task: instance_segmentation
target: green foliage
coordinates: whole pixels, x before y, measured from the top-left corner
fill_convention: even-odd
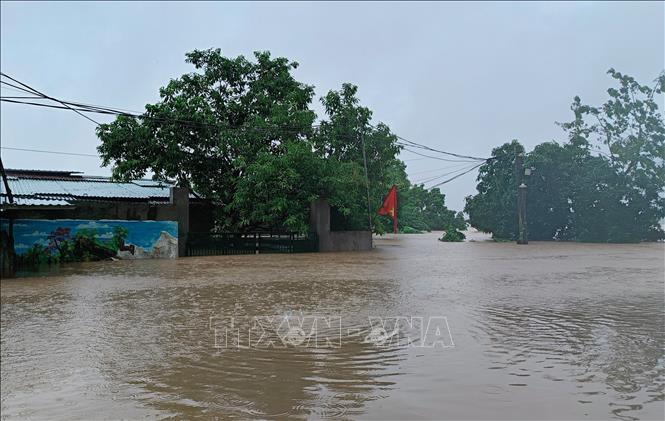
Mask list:
[[[584,157],[589,171],[579,175],[580,182],[572,199],[576,213],[573,219],[575,230],[574,238],[581,241],[633,242],[660,239],[665,237],[660,223],[665,215],[665,123],[655,98],[665,92],[665,73],[660,74],[653,87],[641,85],[631,77],[610,69],[607,73],[619,83],[619,88],[608,88],[609,99],[600,107],[579,107],[577,98],[572,108],[595,123],[584,123],[588,131],[583,133],[589,144],[599,149],[604,148],[609,152],[599,157]],[[573,122],[563,126],[570,136],[578,135],[580,124],[577,119]]]
[[[272,58],[268,52],[255,52],[255,61],[249,61],[243,55],[233,59],[222,56],[220,50],[194,50],[187,54],[187,60],[197,70],[172,80],[160,90],[161,101],[146,105],[145,118],[138,120],[127,117],[118,117],[114,122],[99,126],[97,133],[102,142],[99,151],[105,165],[112,165],[114,178],[126,180],[141,177],[151,171],[156,179],[175,179],[181,185],[192,186],[205,197],[224,206],[220,207],[219,224],[225,228],[238,228],[246,225],[251,204],[241,205],[235,197],[240,180],[252,165],[267,154],[283,155],[287,143],[304,142],[303,137],[311,134],[315,113],[308,108],[314,93],[313,88],[295,80],[291,74],[299,65],[284,58]]]
[[[524,148],[516,139],[510,143],[506,143],[492,151],[493,159],[480,167],[477,186],[478,194],[466,198],[465,212],[469,215],[469,224],[481,231],[490,233],[499,238],[515,239],[517,234],[517,215],[516,211],[517,191],[517,176],[515,172],[515,159],[517,155],[524,152]]]
[[[439,241],[446,242],[463,242],[466,238],[465,234],[450,226],[444,232],[441,238],[439,238]]]
[[[284,153],[279,155],[263,152],[257,157],[256,161],[249,165],[243,177],[238,181],[236,193],[229,206],[243,216],[238,225],[244,229],[270,228],[277,227],[300,232],[306,232],[308,228],[309,214],[309,203],[321,194],[326,192],[326,163],[313,153],[309,147],[301,142],[289,142],[284,147]]]
[[[461,213],[457,214],[445,206],[445,195],[440,192],[440,189],[434,188],[429,190],[425,189],[423,185],[408,185],[399,193],[398,208],[398,221],[401,226],[410,226],[423,231],[444,230],[449,227],[453,227],[457,230],[462,230],[466,229],[466,223]]]
[[[367,186],[364,169],[363,142],[367,161],[367,170],[369,182],[372,224],[377,232],[385,232],[386,228],[382,218],[375,214],[384,196],[403,170],[405,165],[395,157],[401,149],[397,144],[397,138],[385,124],[370,125],[372,111],[360,105],[357,96],[357,87],[350,84],[343,84],[340,91],[333,90],[321,99],[326,115],[312,141],[316,153],[329,164],[328,193],[331,205],[336,209],[337,220],[332,223],[341,229],[350,229],[359,230],[368,229],[367,200]]]
[[[609,99],[600,107],[585,106],[576,96],[571,107],[575,120],[560,125],[568,135],[568,142],[562,145],[552,142],[540,144],[525,156],[525,166],[536,170],[525,180],[529,187],[527,206],[529,239],[538,240],[558,239],[591,242],[632,242],[656,240],[664,237],[660,222],[665,216],[665,127],[654,97],[663,93],[665,86],[665,74],[660,75],[653,88],[639,84],[632,78],[610,69],[609,74],[620,84],[619,88],[608,88]],[[478,182],[478,194],[467,198],[465,210],[468,214],[471,225],[500,239],[514,239],[517,231],[516,198],[517,179],[514,174],[514,156],[523,149],[514,141],[494,150],[494,159],[481,167]]]
[[[97,134],[102,143],[98,149],[105,165],[111,165],[115,179],[126,180],[142,177],[151,171],[156,179],[174,179],[181,185],[193,187],[197,192],[217,205],[216,228],[220,230],[244,231],[263,228],[302,231],[308,230],[309,201],[318,197],[327,197],[333,208],[333,227],[340,229],[368,229],[368,196],[364,162],[366,157],[372,225],[377,233],[392,230],[390,220],[375,213],[391,185],[396,184],[403,196],[399,203],[405,220],[399,224],[423,230],[440,229],[456,216],[445,208],[443,195],[437,190],[433,193],[411,186],[406,176],[404,163],[397,159],[400,149],[396,137],[384,123],[370,124],[373,112],[359,103],[356,86],[344,83],[340,90],[331,90],[321,100],[325,113],[318,127],[312,126],[317,115],[310,109],[314,88],[299,82],[292,75],[298,64],[283,58],[272,58],[268,52],[256,52],[253,61],[241,56],[233,58],[224,57],[219,49],[193,51],[187,54],[187,62],[193,65],[195,71],[172,80],[160,90],[160,102],[146,105],[145,115],[139,119],[123,116],[98,128]],[[112,247],[122,244],[119,234]]]
[[[580,168],[584,168],[586,162],[584,157],[579,155],[579,149],[570,145],[562,146],[554,142],[546,142],[537,146],[525,157],[525,166],[529,168],[536,168],[530,177],[525,177],[525,181],[528,185],[527,215],[529,238],[534,240],[565,239],[572,234],[570,230],[572,216],[571,209],[571,196],[577,187],[577,179]]]
[[[404,226],[401,230],[400,232],[404,234],[421,234],[424,232],[422,231],[417,229],[409,226]]]

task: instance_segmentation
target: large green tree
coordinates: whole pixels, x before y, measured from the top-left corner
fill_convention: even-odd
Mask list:
[[[572,144],[574,140],[584,149],[600,151],[599,156],[582,156],[581,167],[587,171],[579,171],[571,199],[575,212],[572,223],[574,230],[572,237],[584,241],[628,242],[664,238],[661,223],[665,215],[665,123],[657,101],[665,91],[665,73],[661,73],[652,86],[642,85],[631,77],[611,69],[607,73],[618,83],[618,87],[607,89],[609,99],[599,107],[585,105],[576,97],[571,108],[575,114],[574,121],[561,125],[568,133]]]
[[[665,216],[665,127],[655,98],[665,90],[665,75],[660,75],[652,87],[641,85],[628,76],[610,69],[609,73],[618,83],[620,87],[608,89],[609,98],[602,106],[596,107],[583,104],[579,97],[575,97],[571,109],[575,117],[572,121],[561,125],[568,135],[568,141],[563,144],[549,142],[538,145],[525,158],[526,167],[536,170],[526,180],[529,187],[527,212],[529,237],[536,240],[558,239],[600,242],[631,242],[663,238],[663,231],[660,223]],[[514,239],[516,235],[516,201],[517,179],[514,173],[514,158],[523,148],[507,144],[494,150],[493,159],[481,167],[478,180],[478,194],[467,198],[466,209],[471,224],[483,231],[492,233],[495,238]]]
[[[119,116],[113,123],[100,125],[97,133],[102,142],[99,151],[105,165],[113,165],[113,176],[118,179],[136,179],[151,171],[156,178],[176,180],[180,185],[191,186],[205,197],[223,206],[218,207],[220,227],[237,229],[260,226],[263,218],[252,218],[251,205],[236,197],[238,185],[248,172],[255,172],[257,161],[266,161],[266,155],[281,156],[291,149],[287,146],[302,143],[311,132],[315,114],[309,107],[314,93],[313,87],[298,82],[291,73],[299,65],[284,58],[272,58],[268,52],[256,52],[254,62],[243,57],[227,58],[217,50],[196,50],[187,54],[187,62],[194,66],[195,71],[172,80],[160,90],[160,102],[146,105],[142,118]],[[250,200],[254,199],[249,195],[242,195]]]
[[[331,185],[330,199],[335,211],[333,213],[333,227],[340,229],[367,229],[371,215],[373,227],[379,232],[385,231],[385,221],[376,215],[376,210],[381,204],[381,200],[393,183],[397,184],[404,171],[404,165],[397,157],[401,148],[397,143],[397,138],[384,123],[371,124],[372,112],[369,108],[362,106],[357,96],[357,86],[344,83],[339,91],[331,90],[321,100],[325,110],[325,118],[321,123],[313,139],[315,151],[335,169],[330,179]],[[368,214],[368,194],[365,173],[365,160],[367,165],[367,180],[369,180],[369,217]]]
[[[228,58],[217,50],[196,50],[187,54],[187,62],[194,66],[194,71],[172,80],[160,90],[160,101],[145,106],[145,113],[138,117],[120,116],[113,123],[100,125],[97,133],[102,142],[99,149],[104,165],[111,165],[114,178],[122,180],[136,179],[151,173],[155,179],[174,180],[180,185],[190,187],[217,205],[216,225],[221,230],[287,229],[307,231],[309,204],[316,197],[328,197],[333,208],[333,229],[366,229],[371,224],[375,232],[385,232],[391,225],[386,219],[375,214],[391,184],[397,184],[401,195],[400,208],[406,222],[422,229],[440,229],[460,219],[445,207],[443,195],[437,190],[429,192],[411,185],[406,175],[404,163],[397,158],[401,148],[395,136],[384,123],[372,124],[372,111],[361,105],[354,85],[344,83],[339,90],[331,90],[321,99],[325,112],[319,125],[314,124],[317,115],[310,109],[315,89],[296,80],[292,74],[298,64],[283,58],[272,58],[268,52],[256,52],[252,61],[244,57]]]
[[[518,154],[524,153],[524,148],[516,139],[497,148],[492,151],[492,158],[479,168],[478,182],[477,187],[478,193],[474,196],[470,196],[466,198],[465,212],[469,215],[469,223],[480,231],[492,233],[496,238],[505,239],[515,239],[517,230],[517,218],[515,206],[517,198],[517,174],[515,174],[515,160]]]

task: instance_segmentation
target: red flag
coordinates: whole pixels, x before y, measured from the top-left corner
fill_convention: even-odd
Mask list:
[[[378,215],[386,215],[390,216],[393,220],[393,225],[394,233],[397,233],[397,189],[394,184],[387,195],[384,199],[382,206],[378,211]]]

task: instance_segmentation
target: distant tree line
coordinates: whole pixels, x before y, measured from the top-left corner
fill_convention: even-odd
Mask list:
[[[339,90],[331,90],[320,100],[326,112],[319,124],[315,124],[317,116],[311,108],[315,87],[298,82],[292,74],[299,64],[283,58],[272,58],[269,52],[256,52],[254,60],[226,57],[217,49],[191,51],[186,57],[196,70],[173,80],[159,90],[160,100],[154,104],[146,104],[142,117],[120,116],[110,124],[102,124],[96,132],[102,143],[98,149],[105,165],[111,165],[114,179],[125,180],[140,178],[151,172],[156,179],[175,180],[180,185],[194,188],[199,194],[217,204],[216,229],[228,231],[244,231],[260,229],[283,229],[303,232],[308,230],[309,203],[315,198],[326,197],[331,202],[338,227],[348,229],[367,229],[369,224],[363,150],[364,143],[368,171],[372,226],[377,233],[391,229],[391,221],[375,214],[384,196],[394,183],[399,187],[399,228],[407,231],[447,229],[451,232],[466,227],[463,217],[446,208],[443,195],[437,188],[429,191],[409,183],[403,162],[397,158],[401,148],[389,127],[383,123],[371,124],[372,112],[359,104],[356,85],[343,84]]]
[[[661,223],[665,217],[665,128],[662,115],[658,110],[657,98],[665,92],[665,74],[661,73],[653,86],[640,85],[635,79],[611,69],[608,73],[619,85],[607,90],[609,97],[605,103],[597,107],[582,104],[580,97],[575,97],[571,107],[575,117],[571,122],[560,124],[568,138],[565,143],[548,142],[537,145],[533,150],[525,154],[525,168],[533,168],[532,175],[523,178],[528,186],[527,214],[529,238],[535,240],[570,240],[590,242],[626,242],[655,241],[665,237]],[[473,227],[492,234],[496,239],[515,239],[517,232],[517,175],[514,162],[517,154],[526,152],[521,144],[516,140],[493,149],[493,158],[480,167],[476,194],[466,198],[465,210]]]

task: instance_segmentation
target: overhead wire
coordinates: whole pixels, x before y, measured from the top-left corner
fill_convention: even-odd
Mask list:
[[[4,88],[35,95],[31,97],[16,97],[8,96],[0,97],[0,101],[35,106],[60,109],[65,109],[73,111],[100,127],[102,124],[82,113],[95,113],[109,115],[124,116],[139,119],[147,119],[165,122],[171,122],[200,127],[214,127],[226,130],[255,131],[263,132],[278,130],[289,132],[289,126],[263,127],[230,127],[219,124],[215,124],[177,119],[165,118],[152,116],[128,110],[70,101],[61,100],[47,95],[30,86],[11,77],[4,73],[0,72],[2,76],[14,82],[1,81]],[[433,159],[448,162],[473,163],[481,162],[469,170],[442,182],[432,187],[444,184],[478,167],[494,157],[488,158],[483,158],[449,152],[411,141],[401,136],[393,134],[399,141],[395,143],[404,151],[422,157],[405,160],[410,161],[426,159]],[[55,151],[35,150],[5,147],[4,149],[22,150],[36,152],[51,153],[84,156],[96,156],[98,155],[68,153]],[[290,132],[300,134],[311,128],[316,129],[320,124],[307,127],[291,127]],[[417,149],[449,156],[459,159],[452,159],[429,155],[413,150]],[[28,99],[33,100],[47,99],[62,105],[57,105],[28,101]],[[462,169],[440,175],[434,179],[463,170]],[[373,125],[367,124],[371,127],[377,129]]]
[[[252,131],[265,132],[277,130],[296,132],[301,133],[310,127],[315,129],[321,125],[313,125],[306,128],[298,128],[285,126],[269,127],[245,127],[235,128],[217,124],[204,123],[178,119],[172,119],[150,116],[143,114],[135,114],[125,111],[108,107],[97,106],[62,100],[56,100],[60,105],[46,104],[23,100],[10,97],[0,97],[0,101],[41,107],[72,110],[80,113],[89,112],[110,115],[125,116],[142,119],[147,119],[165,122],[169,122],[180,123],[194,126],[222,128],[226,130]],[[451,159],[424,154],[411,149],[415,147],[425,149],[423,147],[397,142],[398,145],[403,147],[404,151],[426,158],[450,162],[477,162],[477,160]]]
[[[217,124],[198,122],[187,120],[168,118],[150,116],[145,114],[135,114],[117,109],[84,105],[79,103],[60,100],[54,100],[63,105],[46,104],[20,100],[9,97],[0,97],[0,101],[4,102],[50,108],[71,110],[82,113],[93,113],[110,115],[123,116],[139,119],[158,121],[168,123],[176,123],[194,127],[211,127],[226,130],[248,132],[259,132],[272,133],[276,130],[289,133],[302,133],[309,129],[315,129],[320,125],[314,125],[298,128],[294,126],[249,127],[233,127]],[[41,98],[25,98],[28,99],[43,99]]]
[[[31,152],[44,153],[51,154],[64,155],[79,156],[94,157],[99,158],[99,155],[93,154],[78,153],[47,150],[32,149],[26,148],[21,148],[1,146],[0,149],[20,151]]]
[[[463,164],[454,165],[446,167],[435,168],[427,170],[414,172],[409,172],[410,177],[411,176],[424,174],[436,172],[441,172],[439,171],[446,170],[456,168],[464,167],[467,166],[467,163],[461,163]]]
[[[483,162],[476,165],[460,174],[454,176],[448,179],[436,184],[429,187],[427,189],[431,189],[448,183],[468,173],[485,164],[485,162]]]
[[[26,89],[8,82],[0,80],[0,84],[5,85],[4,88],[23,92],[28,93],[35,95],[34,93]]]
[[[422,157],[438,160],[448,162],[466,162],[470,163],[475,162],[479,162],[476,160],[467,160],[453,159],[438,157],[420,153],[413,150],[402,145],[405,151],[418,155]]]
[[[101,124],[88,116],[73,108],[69,106],[65,103],[55,98],[48,96],[24,83],[19,81],[4,73],[0,71],[0,75],[1,75],[9,79],[27,89],[36,95],[56,102],[60,102],[68,108],[90,121],[98,126]]]
[[[43,107],[70,110],[74,110],[84,112],[95,112],[101,114],[119,115],[118,114],[110,111],[92,111],[88,109],[82,108],[75,108],[67,107],[63,105],[59,105],[39,103],[28,101],[20,101],[13,97],[8,97],[4,96],[0,97],[0,101],[5,102]],[[41,98],[25,98],[28,99],[43,99]]]
[[[477,157],[466,155],[458,154],[434,148],[415,142],[414,142],[396,134],[393,135],[397,138],[413,146],[430,151],[439,153],[451,156],[458,158],[466,159],[479,160],[485,161],[492,158],[485,158]],[[375,126],[370,125],[370,126],[375,128]]]
[[[471,168],[472,167],[478,165],[476,164],[472,164],[470,165],[466,165],[462,168],[460,168],[440,174],[437,175],[432,177],[428,177],[424,179],[422,179],[418,181],[414,181],[414,184],[426,184],[436,180],[438,180],[446,176],[459,172],[465,171]]]
[[[110,114],[123,115],[136,118],[161,120],[152,116],[147,116],[143,113],[139,113],[128,110],[82,103],[61,100],[47,95],[28,85],[4,73],[0,74],[14,82],[14,84],[4,81],[1,83],[34,95],[39,98],[48,99],[60,103],[66,108],[73,111],[86,118],[98,125],[101,124],[81,113],[85,112],[94,112],[104,114]],[[478,161],[488,159],[458,154],[430,147],[407,139],[398,135],[394,136],[403,142],[398,142],[401,146],[421,149],[458,158]],[[219,125],[175,119],[160,119],[166,121],[172,121],[180,123],[217,127],[224,127]],[[20,103],[14,98],[5,98],[1,99],[6,102]],[[21,103],[37,106],[47,106],[46,104],[30,103],[26,101],[21,101]],[[258,128],[256,129],[271,130],[273,128]],[[424,157],[434,158],[433,157],[429,156],[423,154]],[[299,132],[305,128],[297,128]],[[442,158],[435,158],[434,159],[445,160]],[[370,124],[371,128],[377,128]],[[279,127],[283,130],[287,127]]]

